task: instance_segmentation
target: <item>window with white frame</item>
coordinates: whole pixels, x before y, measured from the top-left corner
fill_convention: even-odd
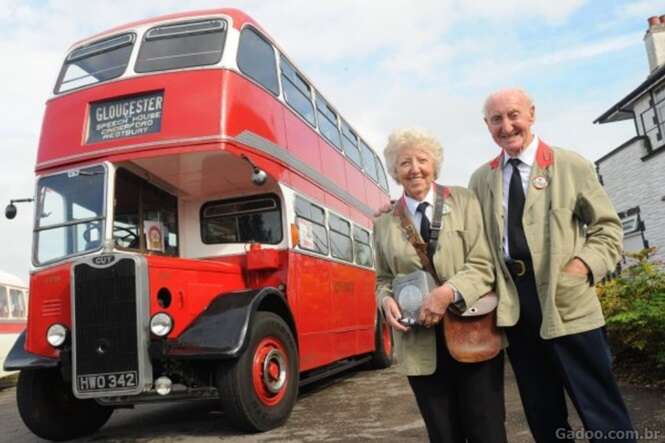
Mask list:
[[[639,116],[640,123],[646,136],[650,139],[652,148],[655,149],[665,145],[665,83],[650,93],[649,104],[649,108],[642,112]]]

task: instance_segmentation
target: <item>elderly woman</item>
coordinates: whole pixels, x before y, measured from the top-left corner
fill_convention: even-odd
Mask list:
[[[374,229],[377,275],[377,299],[393,332],[396,356],[399,362],[398,370],[407,376],[426,426],[430,442],[506,442],[503,390],[503,353],[490,360],[478,363],[460,363],[452,358],[446,347],[442,327],[442,319],[451,303],[462,309],[473,304],[481,296],[491,290],[494,278],[489,249],[483,228],[480,206],[474,194],[462,187],[446,187],[441,229],[435,251],[430,252],[433,266],[444,284],[435,288],[424,298],[420,313],[419,325],[408,327],[400,323],[401,315],[399,305],[391,294],[394,277],[422,269],[421,261],[414,247],[407,239],[397,211],[386,212],[375,220]],[[426,234],[432,221],[436,189],[433,185],[442,162],[442,147],[432,136],[415,130],[399,130],[390,135],[384,154],[389,173],[404,189],[404,194],[398,202],[422,236]]]

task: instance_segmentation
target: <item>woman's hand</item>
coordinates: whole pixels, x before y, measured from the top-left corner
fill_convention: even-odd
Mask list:
[[[382,305],[383,310],[386,321],[393,329],[403,332],[407,332],[411,329],[398,321],[402,318],[401,312],[397,303],[392,297],[388,296],[383,298]]]
[[[445,284],[432,290],[424,299],[420,311],[419,322],[426,327],[430,327],[438,323],[442,319],[446,312],[449,304],[451,303],[454,297],[453,287]]]

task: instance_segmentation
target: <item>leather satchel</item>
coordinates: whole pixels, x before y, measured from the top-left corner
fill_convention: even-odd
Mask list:
[[[496,325],[496,309],[498,302],[495,292],[489,292],[461,313],[452,303],[443,317],[443,334],[448,351],[455,360],[465,363],[475,363],[488,360],[498,355],[502,348],[502,337]],[[405,230],[409,241],[414,247],[419,257],[424,270],[430,273],[438,286],[446,282],[440,279],[427,254],[428,244],[420,239],[413,224],[405,212],[405,203],[403,199],[395,207],[396,214],[400,217],[401,225]],[[442,225],[442,209],[448,189],[435,183],[436,195],[433,220],[430,229],[429,250],[434,251]]]
[[[494,292],[489,292],[483,296],[473,305],[465,311],[460,313],[451,307],[443,317],[444,335],[447,347],[452,357],[459,362],[468,363],[473,363],[485,361],[495,357],[502,350],[502,337],[496,325],[496,308],[498,299]]]

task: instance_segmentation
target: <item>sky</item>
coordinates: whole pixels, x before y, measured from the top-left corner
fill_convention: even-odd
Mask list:
[[[214,0],[0,0],[0,53],[4,54],[0,69],[0,153],[0,204],[6,205],[11,198],[31,197],[34,191],[34,165],[45,101],[49,98],[64,56],[73,42],[127,22],[174,12],[230,6],[240,8],[258,21],[305,74],[381,156],[388,134],[396,128],[419,127],[435,135],[444,147],[444,162],[439,182],[464,186],[474,169],[498,153],[481,118],[484,98],[495,89],[517,86],[527,89],[536,103],[535,132],[548,143],[577,151],[594,161],[636,134],[631,121],[595,126],[592,121],[648,77],[648,65],[643,41],[648,17],[665,14],[663,0],[514,0],[492,1],[466,0],[373,1],[331,0]],[[0,269],[28,281],[32,232],[32,204],[21,204],[15,220],[0,219]],[[391,186],[393,195],[400,193],[394,182]]]

